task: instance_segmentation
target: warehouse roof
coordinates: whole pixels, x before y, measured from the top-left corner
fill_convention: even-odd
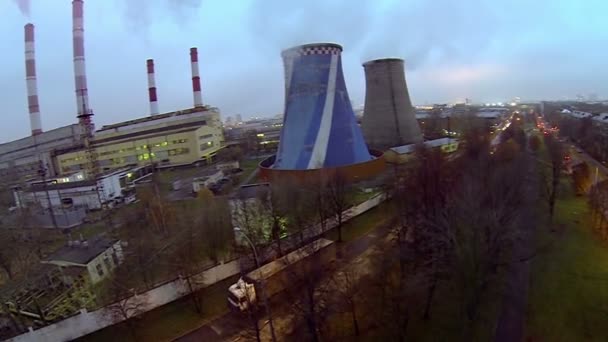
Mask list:
[[[203,111],[208,111],[216,108],[214,108],[207,106],[197,107],[165,113],[136,119],[130,120],[109,125],[105,125],[100,129],[97,132],[135,124],[157,120],[170,117],[175,116],[190,114]]]
[[[48,263],[61,262],[67,262],[75,264],[84,265],[88,264],[93,259],[113,246],[118,240],[100,236],[99,236],[89,240],[82,241],[78,240],[71,243],[63,247],[51,255],[46,260],[42,261]]]

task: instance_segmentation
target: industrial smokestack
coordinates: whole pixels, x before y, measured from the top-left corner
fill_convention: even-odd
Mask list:
[[[35,55],[34,30],[34,25],[30,23],[24,26],[25,38],[25,57],[26,79],[27,92],[31,131],[31,135],[37,135],[43,132],[42,131],[37,86],[36,72]]]
[[[190,49],[192,76],[193,95],[194,101],[194,107],[201,107],[203,106],[201,90],[199,70],[198,63],[198,54],[197,49],[198,48],[194,47]]]
[[[158,106],[156,89],[155,82],[155,76],[154,63],[153,59],[148,59],[147,62],[148,87],[150,107],[150,115],[156,115],[159,113]]]
[[[336,44],[325,43],[296,46],[282,52],[285,71],[285,82],[286,102],[279,147],[274,166],[275,169],[302,170],[335,167],[361,163],[372,159],[355,118],[346,87],[342,69],[341,57],[342,47]]]
[[[80,121],[89,120],[91,114],[89,106],[87,85],[85,61],[84,42],[83,9],[83,0],[73,0],[72,4],[73,24],[73,50],[74,64],[75,86],[77,105],[77,112]]]
[[[422,134],[415,117],[415,112],[410,99],[405,79],[404,68],[404,63],[402,59],[390,58],[369,61],[363,64],[366,78],[366,92],[362,129],[366,140],[370,147],[381,149],[421,142]]]

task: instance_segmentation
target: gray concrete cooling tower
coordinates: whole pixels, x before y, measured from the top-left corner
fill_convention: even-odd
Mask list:
[[[423,140],[420,128],[415,117],[415,111],[411,103],[405,79],[404,68],[404,63],[402,59],[390,58],[369,61],[363,64],[366,78],[366,93],[362,128],[365,139],[370,147],[380,149],[386,149],[391,147],[420,142]]]

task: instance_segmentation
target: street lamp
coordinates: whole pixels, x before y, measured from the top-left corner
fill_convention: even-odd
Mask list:
[[[268,303],[268,299],[266,295],[266,288],[264,275],[262,274],[263,270],[260,267],[257,251],[253,242],[243,230],[239,227],[234,227],[234,232],[239,233],[244,237],[250,245],[253,252],[256,266],[259,270],[261,278],[261,283],[262,291],[261,295],[264,301],[264,305],[266,308],[268,315],[272,341],[276,342],[276,337],[272,317],[270,305]]]

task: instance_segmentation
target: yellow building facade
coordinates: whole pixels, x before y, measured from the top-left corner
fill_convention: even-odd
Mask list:
[[[173,166],[203,162],[208,162],[224,144],[224,139],[219,110],[215,108],[205,107],[198,107],[185,110],[162,114],[105,126],[95,133],[93,144],[99,165],[99,171],[107,171],[128,166],[141,166],[153,163],[160,167],[167,166]],[[61,173],[66,174],[85,169],[86,161],[86,156],[84,148],[59,154],[56,158]]]

